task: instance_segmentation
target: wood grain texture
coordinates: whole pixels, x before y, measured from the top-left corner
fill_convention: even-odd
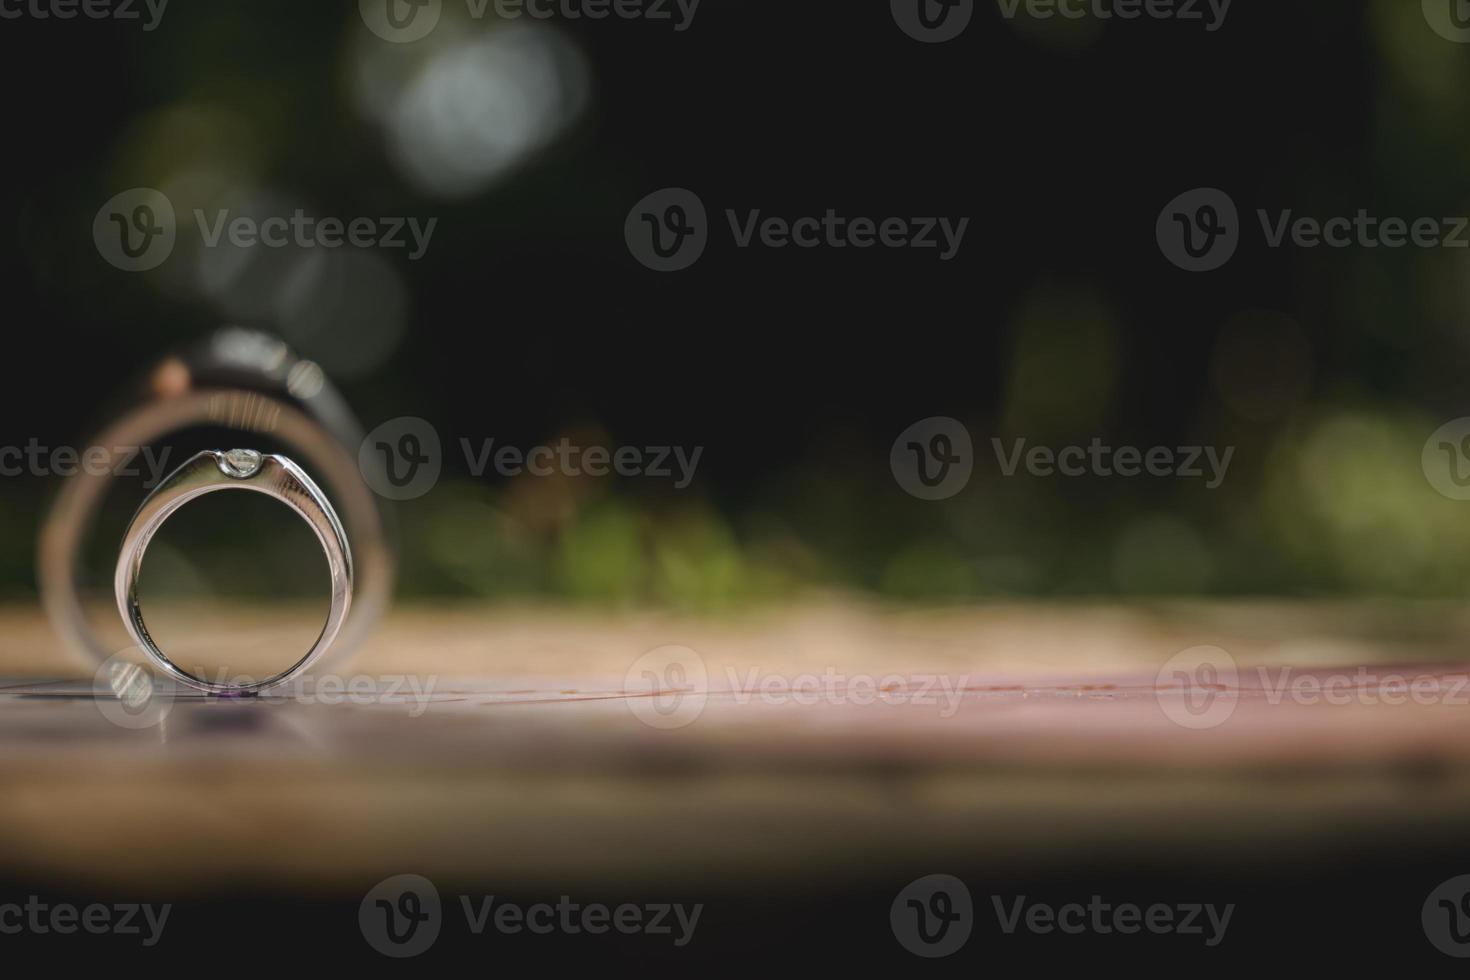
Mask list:
[[[1470,625],[1461,606],[1203,604],[1150,607],[993,606],[942,610],[887,609],[834,601],[718,618],[540,608],[400,608],[343,676],[378,685],[372,696],[312,692],[230,703],[179,694],[158,724],[126,729],[109,720],[85,671],[67,663],[36,611],[14,607],[0,621],[0,869],[9,874],[206,889],[228,883],[352,886],[408,869],[440,879],[538,881],[830,876],[926,857],[1022,862],[1121,849],[1227,864],[1244,854],[1454,836],[1470,814],[1470,705],[1459,639]],[[1179,726],[1161,708],[1157,671],[1176,652],[1205,643],[1228,650],[1240,666],[1228,721],[1201,731]],[[707,673],[694,719],[679,728],[657,728],[629,671],[646,652],[671,643],[696,651]],[[1272,693],[1279,680],[1350,678],[1342,704]],[[411,673],[424,699],[388,686]],[[241,610],[194,609],[201,625]],[[792,685],[806,677],[837,679],[799,693]],[[1397,697],[1407,682],[1419,683],[1425,697]]]

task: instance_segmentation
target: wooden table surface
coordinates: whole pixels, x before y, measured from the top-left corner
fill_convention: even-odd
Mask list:
[[[259,883],[262,887],[352,885],[409,868],[440,880],[703,880],[724,875],[837,876],[856,869],[982,854],[1013,863],[1121,847],[1224,863],[1272,849],[1371,846],[1396,838],[1448,839],[1470,818],[1470,715],[1463,644],[1470,618],[1460,605],[1238,603],[1141,606],[1001,605],[921,610],[831,600],[720,617],[547,608],[399,607],[343,675],[382,679],[411,674],[433,691],[423,704],[392,697],[213,700],[179,693],[158,723],[128,729],[111,721],[86,669],[66,659],[38,611],[19,605],[0,614],[0,872],[73,882],[152,881],[183,889]],[[1241,668],[1228,721],[1196,730],[1172,721],[1157,674],[1175,653],[1202,644],[1226,649]],[[629,676],[647,653],[672,644],[695,651],[708,676],[690,723],[667,728]],[[1348,704],[1273,697],[1269,678],[1346,676],[1360,664]],[[1407,677],[1435,694],[1411,700],[1383,696]],[[827,676],[826,694],[789,695],[791,682]],[[918,698],[926,677],[953,697]],[[870,679],[884,696],[857,696]]]

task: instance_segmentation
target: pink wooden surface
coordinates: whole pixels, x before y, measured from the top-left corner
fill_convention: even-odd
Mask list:
[[[354,881],[407,866],[445,877],[800,875],[935,855],[1021,861],[1111,846],[1225,863],[1242,854],[1407,835],[1420,840],[1456,835],[1470,813],[1470,666],[1456,665],[1463,614],[1457,607],[1192,605],[1145,609],[1010,606],[923,612],[830,603],[722,619],[548,610],[402,609],[343,677],[372,679],[378,693],[283,696],[230,704],[180,693],[152,723],[120,727],[85,672],[67,664],[33,611],[10,610],[0,646],[0,785],[0,865],[11,872],[180,883]],[[1238,673],[1217,686],[1185,692],[1158,673],[1180,651],[1207,644],[1229,652]],[[696,653],[706,680],[651,694],[636,669],[670,643]],[[1177,721],[1181,698],[1203,692],[1231,709],[1219,724],[1193,729]]]

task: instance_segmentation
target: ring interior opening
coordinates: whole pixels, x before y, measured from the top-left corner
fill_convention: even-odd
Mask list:
[[[309,524],[284,504],[264,494],[242,490],[225,490],[204,495],[184,505],[159,528],[144,556],[137,587],[138,604],[149,633],[161,651],[181,670],[206,681],[229,684],[258,683],[291,668],[311,649],[325,625],[330,608],[330,572],[326,557]]]

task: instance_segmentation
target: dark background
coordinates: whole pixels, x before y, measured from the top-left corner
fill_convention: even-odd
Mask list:
[[[796,883],[786,879],[718,886],[623,886],[611,890],[550,893],[499,883],[439,883],[444,919],[438,941],[418,958],[394,963],[365,944],[357,923],[358,901],[370,883],[355,892],[238,893],[182,901],[176,893],[140,894],[138,890],[69,892],[22,882],[4,886],[0,899],[23,904],[32,894],[52,904],[172,902],[162,942],[142,950],[137,936],[7,935],[10,951],[62,963],[138,963],[174,967],[241,961],[245,969],[345,969],[370,975],[402,969],[527,970],[580,968],[615,973],[635,969],[661,976],[695,969],[721,977],[755,972],[779,976],[854,970],[909,975],[967,975],[996,970],[1159,971],[1191,976],[1233,976],[1261,970],[1384,970],[1420,976],[1457,975],[1460,963],[1430,946],[1420,922],[1420,905],[1453,864],[1455,856],[1399,840],[1393,858],[1310,846],[1303,853],[1265,853],[1247,872],[1203,851],[1197,860],[1169,869],[1136,853],[1128,861],[1081,859],[1018,873],[1003,860],[953,871],[969,888],[975,905],[975,926],[965,946],[946,959],[920,960],[895,943],[888,921],[889,905],[902,886],[933,867],[905,867],[855,880]],[[653,902],[704,905],[693,942],[676,949],[668,936],[471,934],[457,898],[515,904],[556,903],[562,893],[584,905]],[[1236,905],[1222,943],[1208,948],[1200,935],[1005,934],[998,925],[990,896],[1058,907],[1100,896],[1111,905],[1193,904]]]
[[[1458,594],[1469,566],[1456,505],[1428,493],[1416,460],[1428,432],[1465,410],[1460,378],[1467,363],[1463,251],[1266,248],[1253,211],[1416,217],[1466,212],[1466,51],[1432,33],[1414,3],[1235,4],[1217,33],[1194,21],[1006,22],[985,2],[958,41],[925,46],[899,32],[885,4],[703,2],[689,31],[647,21],[561,22],[555,27],[586,60],[588,101],[574,124],[515,169],[463,195],[439,196],[406,179],[352,91],[360,51],[375,44],[351,4],[173,1],[156,32],[105,20],[0,23],[10,145],[0,190],[11,371],[0,402],[7,443],[79,444],[124,379],[226,321],[279,330],[272,315],[243,315],[191,288],[184,255],[156,274],[124,274],[101,261],[90,239],[91,216],[114,193],[222,161],[314,216],[432,215],[440,221],[423,260],[383,254],[403,290],[402,334],[364,367],[333,371],[355,342],[349,317],[319,335],[286,338],[327,367],[368,427],[398,415],[424,416],[445,436],[451,478],[432,496],[404,507],[408,593],[499,598],[517,594],[723,606],[829,585],[926,600],[985,596],[1312,593]],[[470,481],[456,447],[460,436],[528,447],[570,434],[608,444],[705,446],[697,484],[681,495],[646,482],[602,481],[553,527],[526,527],[504,480]],[[1182,480],[999,480],[989,451],[991,435],[1054,444],[1237,446],[1228,482],[1216,492]],[[931,251],[734,248],[724,208],[792,218],[804,215],[970,217],[963,249],[948,263]],[[888,445],[910,423],[935,414],[964,420],[976,440],[980,476],[959,498],[934,506],[903,495],[887,470]],[[1165,261],[1154,238],[1154,218],[1174,195],[1201,185],[1227,190],[1247,227],[1235,260],[1214,274],[1186,274]],[[695,189],[711,212],[711,248],[692,270],[659,275],[635,263],[621,238],[632,203],[665,185]],[[486,565],[426,545],[466,500],[497,509],[526,534],[480,541]],[[47,481],[18,479],[5,489],[6,591],[29,593],[26,547]],[[611,535],[625,552],[675,548],[710,579],[690,589],[636,563],[621,576],[575,573],[624,560],[597,550]],[[1242,415],[1211,373],[1240,318],[1252,328],[1233,349],[1267,408]],[[186,109],[205,121],[192,128],[157,123]],[[1346,521],[1310,489],[1332,485]],[[1122,538],[1143,542],[1120,572]]]

